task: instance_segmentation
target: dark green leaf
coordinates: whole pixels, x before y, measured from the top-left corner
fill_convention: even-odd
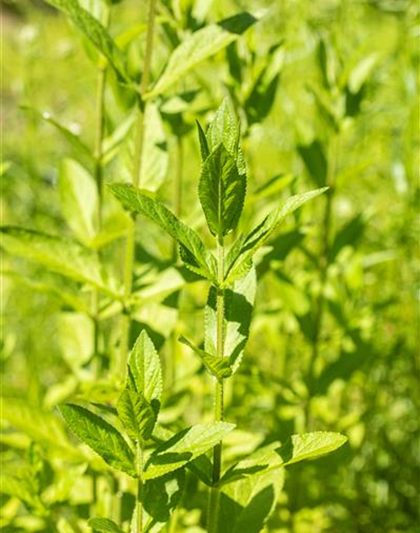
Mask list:
[[[221,237],[225,236],[237,227],[243,208],[246,190],[246,179],[244,174],[240,175],[234,158],[227,150],[222,143],[217,148],[213,150],[204,163],[202,169],[199,184],[199,198],[210,230],[213,235]]]
[[[311,144],[305,145],[299,145],[298,148],[299,153],[302,158],[306,168],[316,185],[322,187],[326,184],[328,168],[324,148],[319,140],[314,140]]]
[[[105,462],[114,468],[124,472],[133,477],[137,477],[134,455],[126,442],[119,432],[105,420],[86,409],[80,406],[72,404],[60,405],[60,411],[72,431],[86,444],[95,452],[103,458]]]
[[[183,248],[187,253],[187,257],[197,265],[197,273],[213,282],[216,278],[216,272],[217,268],[215,259],[205,248],[203,243],[198,235],[190,228],[185,225],[162,204],[154,200],[132,187],[125,185],[111,185],[110,187],[113,193],[126,209],[146,216],[157,224],[173,238],[178,241]]]
[[[151,437],[156,421],[156,413],[149,403],[144,397],[142,393],[128,387],[123,390],[120,396],[117,405],[118,415],[131,439],[137,441],[147,440]]]

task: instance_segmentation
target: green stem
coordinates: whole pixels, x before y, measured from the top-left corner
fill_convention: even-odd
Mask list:
[[[138,478],[137,488],[136,505],[136,511],[137,509],[136,518],[136,533],[142,533],[143,531],[143,473],[143,452],[142,443],[139,441],[137,441],[136,458],[136,462]]]
[[[184,157],[182,137],[176,137],[176,168],[174,184],[174,213],[179,219],[182,214],[182,202],[183,182],[182,178],[183,172]],[[173,246],[173,258],[175,262],[177,258],[177,244],[175,240]]]
[[[311,423],[311,397],[314,385],[316,363],[318,359],[324,319],[325,297],[325,289],[327,278],[328,269],[330,264],[329,258],[330,254],[331,228],[331,221],[333,213],[333,206],[335,191],[335,184],[338,154],[338,148],[339,138],[338,134],[334,134],[331,140],[329,150],[327,184],[330,188],[327,192],[326,201],[323,219],[322,234],[322,238],[319,267],[320,283],[318,299],[317,298],[314,325],[314,334],[312,346],[312,351],[307,374],[308,392],[308,396],[305,408],[305,422],[309,430]]]
[[[104,133],[105,119],[105,95],[107,72],[106,67],[100,67],[98,75],[96,99],[96,120],[95,135],[94,158],[94,175],[98,193],[97,220],[97,230],[100,234],[102,227],[103,195],[103,169],[102,158],[103,154],[102,149]],[[92,367],[95,375],[98,375],[100,368],[99,353],[100,355],[100,321],[99,317],[100,305],[100,294],[99,290],[95,290],[92,297],[92,307],[94,334],[94,349]],[[106,11],[104,24],[107,29],[110,24],[112,7],[109,7]],[[100,253],[98,250],[98,256],[100,259]]]
[[[208,511],[208,533],[217,533],[220,501],[220,490],[218,484],[220,480],[222,464],[222,443],[220,442],[213,448],[213,485],[210,492]],[[224,289],[221,287],[224,280],[224,244],[223,237],[219,237],[217,244],[218,266],[217,310],[217,335],[216,348],[218,357],[224,358],[224,328],[225,298]],[[224,403],[224,389],[223,382],[215,381],[215,422],[222,422],[224,415],[223,411]]]
[[[148,87],[150,79],[150,72],[153,49],[154,26],[156,11],[156,0],[149,0],[149,5],[147,26],[146,45],[143,67],[143,71],[139,89],[140,96],[137,111],[136,129],[135,150],[133,166],[132,183],[134,187],[139,187],[141,182],[142,163],[145,125],[145,119],[144,121],[146,106],[142,98]],[[123,275],[124,285],[124,297],[125,311],[121,318],[121,329],[119,358],[116,364],[116,369],[117,375],[124,379],[126,370],[127,358],[129,347],[129,336],[131,321],[129,305],[129,300],[131,295],[133,278],[133,271],[135,248],[135,217],[133,214],[126,241],[124,256],[124,271]]]

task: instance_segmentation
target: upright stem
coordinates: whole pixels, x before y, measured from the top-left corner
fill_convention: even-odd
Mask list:
[[[144,118],[147,103],[145,104],[142,97],[147,90],[150,79],[150,71],[153,48],[154,27],[156,11],[156,0],[149,0],[149,6],[147,26],[146,45],[143,67],[143,71],[139,89],[140,94],[137,112],[136,128],[135,151],[133,165],[132,183],[134,187],[139,187],[141,182],[142,161],[143,153],[145,122]],[[134,256],[135,250],[135,217],[133,214],[126,241],[124,259],[124,274],[123,272],[125,309],[121,319],[121,325],[120,348],[119,359],[116,365],[116,371],[118,376],[124,377],[126,368],[131,320],[129,305],[129,300],[132,289]]]
[[[142,533],[143,531],[143,473],[143,451],[141,442],[137,440],[136,461],[138,480],[137,486],[136,507],[137,512],[136,515],[136,533]]]
[[[182,205],[182,200],[183,184],[182,180],[183,170],[183,162],[184,158],[182,136],[178,136],[180,137],[176,137],[176,168],[174,186],[174,214],[179,218],[181,217]],[[173,259],[176,260],[177,256],[177,244],[174,240],[173,251]]]
[[[107,71],[106,65],[99,68],[97,84],[96,105],[96,119],[95,136],[94,159],[94,175],[98,194],[97,217],[97,232],[101,233],[102,223],[103,199],[103,180],[102,149],[104,133],[105,117],[105,94]],[[92,299],[92,307],[94,331],[94,340],[93,369],[96,375],[99,371],[100,367],[99,355],[100,351],[100,321],[99,317],[100,303],[100,292],[95,289]],[[110,24],[112,7],[108,7],[106,11],[104,24],[107,29]],[[101,255],[98,250],[98,257]]]
[[[320,254],[320,261],[319,265],[320,271],[320,280],[319,295],[316,303],[316,307],[314,325],[314,334],[312,346],[312,351],[309,363],[307,378],[308,386],[308,398],[306,403],[305,422],[307,426],[310,425],[310,398],[313,390],[315,366],[319,355],[320,341],[323,325],[325,302],[325,288],[329,264],[331,232],[331,222],[333,211],[333,203],[335,191],[335,183],[338,152],[338,143],[339,139],[338,134],[334,134],[331,140],[329,149],[328,166],[327,185],[331,188],[327,192],[323,221],[322,232],[322,240]]]
[[[224,290],[221,286],[224,280],[224,244],[223,237],[220,237],[217,242],[218,270],[217,307],[217,335],[216,348],[218,357],[224,358],[224,327],[225,297]],[[220,480],[222,461],[222,443],[220,442],[213,448],[213,485],[211,489],[208,510],[208,533],[216,533],[218,524],[220,497],[220,492],[218,484]],[[219,422],[223,421],[223,407],[224,391],[223,382],[215,381],[215,421]]]

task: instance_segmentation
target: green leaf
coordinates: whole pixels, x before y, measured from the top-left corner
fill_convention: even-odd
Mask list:
[[[38,272],[36,277],[24,275],[15,271],[7,270],[2,270],[1,274],[13,280],[17,285],[29,287],[31,290],[49,294],[59,299],[65,305],[70,308],[83,313],[89,316],[90,310],[88,299],[84,298],[80,291],[70,285],[68,280],[50,272],[46,271],[42,272]],[[63,284],[63,278],[66,281]]]
[[[239,146],[240,134],[240,130],[239,126],[231,112],[228,104],[227,97],[222,102],[209,125],[206,135],[206,140],[208,148],[209,154],[222,143],[229,153],[235,159],[238,170],[241,177],[245,181],[246,168],[244,156]],[[203,162],[206,160],[203,157]]]
[[[202,168],[199,184],[199,197],[207,222],[208,227],[213,235],[221,237],[225,236],[237,227],[243,208],[246,190],[246,178],[244,174],[240,175],[236,163],[235,159],[227,150],[223,144],[219,144],[217,148],[213,150],[205,161]]]
[[[143,531],[146,533],[159,533],[165,524],[170,520],[171,516],[179,504],[182,498],[185,482],[185,471],[178,471],[156,479],[149,480],[144,484],[143,493]],[[133,533],[137,533],[136,525],[137,513],[137,507],[133,513],[132,524],[132,529]]]
[[[169,155],[167,145],[167,141],[162,119],[157,106],[151,102],[147,102],[144,113],[145,129],[142,163],[141,187],[145,189],[153,192],[157,191],[164,181],[167,175],[169,160]]]
[[[88,520],[88,524],[95,532],[106,533],[125,533],[116,523],[111,520],[107,518],[92,518]]]
[[[65,404],[59,407],[61,413],[71,430],[86,444],[95,452],[102,457],[104,461],[114,468],[128,474],[133,477],[137,476],[135,468],[135,460],[134,455],[125,440],[118,431],[102,418],[80,406],[72,404]]]
[[[151,405],[157,415],[160,406],[162,393],[162,371],[159,356],[150,338],[144,329],[138,337],[130,355],[129,364],[129,368],[137,391],[143,395],[145,400]]]
[[[73,241],[31,230],[10,226],[0,228],[2,247],[8,252],[44,266],[50,270],[80,282],[89,284],[101,290],[115,298],[120,298],[114,283],[104,272],[96,254]]]
[[[377,63],[379,58],[378,54],[375,52],[362,59],[351,71],[349,75],[348,82],[348,87],[351,93],[355,94],[358,93],[370,75]]]
[[[146,463],[144,473],[144,479],[151,479],[156,478],[178,469],[201,455],[212,448],[218,443],[230,432],[234,429],[235,425],[223,422],[196,425],[180,432],[159,447],[152,454]]]
[[[216,24],[212,24],[198,30],[184,40],[174,51],[169,59],[166,69],[152,90],[146,94],[146,98],[154,97],[167,90],[170,86],[184,78],[185,74],[201,62],[206,59],[212,56],[233,42],[251,26],[258,20],[248,12],[244,12],[224,20]]]
[[[199,122],[197,121],[197,123],[196,121],[198,133],[200,146],[201,157],[203,162],[208,156],[209,156],[210,152],[207,139],[205,134]]]
[[[231,289],[225,289],[224,293],[225,297],[224,328],[224,355],[228,360],[232,373],[236,372],[242,359],[245,346],[248,339],[252,315],[256,293],[257,282],[255,269],[251,268],[247,274],[242,278],[234,283]],[[217,333],[217,292],[215,288],[211,286],[205,312],[205,351],[216,357]]]
[[[284,461],[284,465],[286,466],[308,459],[313,459],[329,453],[337,449],[347,442],[347,437],[338,433],[321,431],[297,435],[293,435],[278,451],[278,453]]]
[[[255,478],[257,476],[265,474],[268,470],[272,470],[283,467],[285,465],[277,452],[279,445],[278,441],[257,450],[245,459],[240,461],[228,469],[223,476],[220,482],[222,486],[239,480],[244,478],[251,477]]]
[[[124,80],[129,82],[130,80],[125,68],[123,55],[103,25],[87,11],[80,6],[77,0],[45,0],[50,4],[65,13],[72,21],[96,47],[103,55],[119,76]]]
[[[0,402],[1,408],[1,418],[3,422],[6,421],[13,427],[26,434],[34,441],[47,445],[50,451],[56,451],[62,456],[81,459],[81,454],[76,451],[68,439],[61,421],[58,417],[49,412],[31,406],[22,401],[2,397]]]
[[[319,140],[315,139],[313,142],[307,145],[298,145],[298,151],[303,160],[303,161],[308,172],[317,186],[322,187],[326,184],[328,169],[328,165],[324,147]]]
[[[238,248],[234,246],[232,249],[232,253],[228,253],[226,260],[227,269],[226,276],[225,285],[229,285],[244,275],[247,271],[247,267],[250,263],[254,254],[266,241],[277,228],[280,223],[285,219],[287,215],[298,209],[301,205],[325,192],[328,188],[326,187],[291,197],[280,207],[270,213],[244,240],[238,252]]]
[[[46,122],[50,124],[58,130],[70,143],[80,154],[86,157],[89,161],[93,161],[93,155],[89,147],[85,144],[83,142],[78,135],[74,134],[71,130],[53,118],[49,112],[47,111],[42,112],[32,107],[28,106],[21,106],[22,110],[30,113],[37,118]]]
[[[220,499],[220,509],[219,516],[218,533],[259,533],[263,528],[268,518],[274,510],[284,483],[284,469],[269,471],[262,474],[241,479],[222,488]]]
[[[142,214],[153,221],[172,237],[180,243],[182,259],[190,263],[187,265],[194,269],[196,264],[196,272],[202,276],[212,281],[216,280],[216,273],[217,267],[215,258],[206,250],[203,243],[198,235],[190,228],[184,224],[170,211],[161,203],[153,199],[132,187],[125,185],[111,185],[110,188],[113,193],[127,210]]]
[[[77,238],[83,243],[88,245],[92,239],[96,236],[97,231],[98,213],[98,192],[96,184],[92,176],[78,163],[71,159],[64,159],[60,165],[59,176],[59,192],[62,211],[67,223],[74,233]]]
[[[191,348],[201,359],[204,365],[211,375],[217,378],[218,381],[221,382],[232,375],[232,370],[229,363],[229,359],[225,357],[221,358],[210,354],[192,344],[189,340],[182,336],[179,339],[179,341]]]
[[[144,397],[142,393],[128,387],[123,390],[120,396],[117,405],[118,415],[131,439],[137,441],[147,440],[151,437],[156,421],[156,413],[149,403]]]

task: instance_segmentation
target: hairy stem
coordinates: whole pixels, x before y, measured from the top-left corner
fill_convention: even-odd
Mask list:
[[[149,0],[149,5],[147,25],[146,46],[144,59],[142,76],[139,88],[140,96],[137,111],[135,149],[133,165],[132,183],[134,187],[139,187],[141,182],[142,161],[145,127],[145,112],[146,108],[142,97],[147,90],[150,79],[150,71],[153,49],[154,28],[156,11],[156,0]],[[125,244],[123,273],[125,310],[121,318],[121,324],[120,347],[119,358],[116,365],[116,369],[117,375],[124,379],[126,370],[127,356],[129,348],[129,337],[131,321],[129,305],[129,301],[132,289],[134,257],[135,249],[135,217],[133,214]]]
[[[320,253],[319,269],[320,283],[318,298],[316,304],[314,324],[314,332],[311,355],[307,374],[308,392],[308,397],[305,408],[305,423],[309,430],[311,425],[311,406],[310,401],[314,384],[316,364],[319,356],[320,342],[322,334],[324,316],[325,300],[325,289],[329,264],[331,233],[331,221],[333,213],[333,205],[335,190],[335,183],[338,153],[338,145],[339,139],[338,134],[334,134],[330,142],[328,162],[328,167],[327,184],[330,188],[326,194],[326,199],[322,229],[322,239]]]
[[[218,264],[218,276],[217,301],[217,339],[216,343],[217,357],[224,358],[224,327],[225,297],[224,290],[221,286],[224,280],[224,244],[223,237],[219,237],[217,244]],[[219,512],[220,496],[220,492],[218,484],[220,480],[222,463],[222,443],[220,442],[213,448],[213,484],[210,493],[208,512],[208,533],[217,533]],[[215,421],[219,422],[223,421],[223,409],[224,389],[223,382],[215,380]]]

